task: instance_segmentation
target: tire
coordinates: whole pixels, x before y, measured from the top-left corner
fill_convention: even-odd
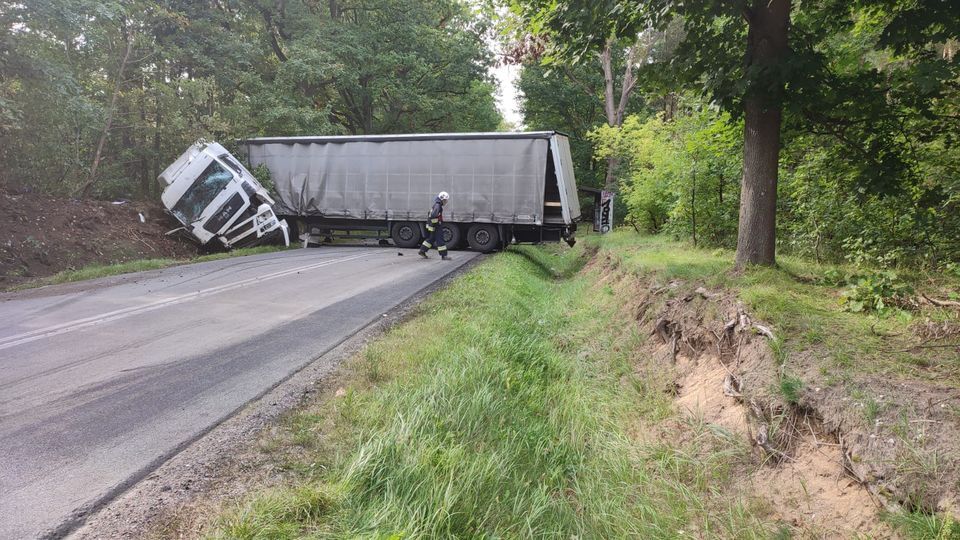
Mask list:
[[[488,253],[496,249],[500,244],[499,230],[496,225],[479,223],[471,226],[468,231],[467,236],[467,240],[471,248],[475,251],[483,253]]]
[[[411,248],[419,246],[422,240],[421,230],[418,224],[410,222],[397,222],[391,228],[391,237],[395,245],[402,248]]]
[[[460,228],[455,224],[441,224],[441,231],[444,235],[446,242],[447,249],[458,249],[461,243],[462,237]]]

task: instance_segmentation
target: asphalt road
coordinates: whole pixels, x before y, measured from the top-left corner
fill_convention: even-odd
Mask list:
[[[82,284],[66,285],[0,296],[0,540],[60,534],[87,511],[112,497],[243,406],[383,314],[475,257],[471,252],[455,252],[453,262],[420,260],[415,251],[367,247],[326,247],[206,262]]]

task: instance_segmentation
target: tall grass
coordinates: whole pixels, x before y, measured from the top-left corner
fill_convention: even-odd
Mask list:
[[[358,373],[344,396],[318,405],[292,419],[289,442],[307,449],[289,469],[300,471],[289,488],[252,495],[218,518],[210,536],[238,538],[339,537],[497,538],[584,538],[767,537],[774,529],[752,501],[727,496],[721,487],[731,481],[730,457],[747,451],[721,432],[690,428],[696,435],[682,442],[646,441],[641,433],[655,424],[638,411],[658,411],[657,421],[669,413],[669,399],[660,388],[643,384],[632,369],[630,353],[642,339],[633,327],[610,323],[619,306],[615,298],[598,294],[589,276],[576,275],[583,262],[580,252],[524,248],[496,255],[423,304],[418,316],[367,349],[355,363]],[[321,492],[320,504],[303,503]]]

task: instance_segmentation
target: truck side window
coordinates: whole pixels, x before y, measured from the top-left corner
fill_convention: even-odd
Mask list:
[[[218,157],[218,159],[222,160],[231,168],[239,174],[243,175],[243,170],[239,163],[238,163],[228,154],[224,154]]]
[[[229,183],[233,178],[233,174],[225,169],[218,163],[213,161],[204,171],[197,180],[190,187],[170,211],[185,224],[190,224],[201,216],[204,210]]]

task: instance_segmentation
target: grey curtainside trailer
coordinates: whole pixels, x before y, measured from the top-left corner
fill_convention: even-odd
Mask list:
[[[564,240],[573,245],[580,208],[567,136],[551,131],[515,133],[476,133],[358,136],[253,138],[243,141],[251,167],[266,165],[277,191],[276,213],[298,230],[334,237],[336,231],[390,239],[401,248],[418,246],[425,232],[423,223],[438,191],[449,191],[451,199],[445,208],[443,232],[451,249],[467,244],[474,250],[487,252],[511,243],[533,243]]]

